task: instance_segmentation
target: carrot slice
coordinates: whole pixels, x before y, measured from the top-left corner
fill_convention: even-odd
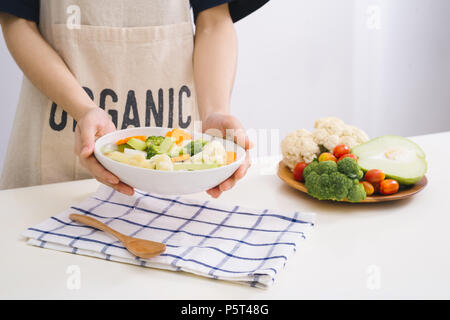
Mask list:
[[[125,138],[117,141],[116,144],[116,145],[120,145],[125,144],[131,139],[133,138],[141,140],[145,142],[147,138],[146,136],[133,136],[131,137]]]
[[[187,132],[181,129],[177,128],[176,128],[171,131],[171,135],[170,136],[174,138],[177,145],[181,145],[183,141],[188,140],[192,140],[192,136]]]
[[[226,154],[226,163],[229,164],[235,161],[236,159],[236,152],[231,151],[227,151]]]
[[[179,162],[184,161],[190,158],[190,155],[189,154],[186,154],[176,157],[171,158],[172,162]]]

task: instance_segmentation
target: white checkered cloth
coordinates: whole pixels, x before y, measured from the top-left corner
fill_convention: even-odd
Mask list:
[[[266,288],[273,284],[276,276],[284,266],[296,247],[313,225],[314,213],[282,213],[266,209],[258,210],[221,204],[214,201],[201,202],[187,198],[151,195],[136,190],[135,195],[131,197],[123,195],[108,187],[102,185],[95,194],[81,203],[26,230],[23,235],[28,238],[29,244],[52,249],[155,268],[188,272],[203,276],[242,283],[255,287]],[[117,239],[99,230],[71,221],[68,216],[72,213],[85,214],[95,218],[122,233],[131,236],[164,243],[167,250],[159,256],[148,259],[141,259],[128,252]]]

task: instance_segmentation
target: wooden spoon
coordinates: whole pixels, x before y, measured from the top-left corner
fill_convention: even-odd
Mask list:
[[[165,244],[157,242],[136,238],[131,237],[123,234],[109,227],[103,223],[91,217],[85,215],[75,214],[70,214],[70,219],[77,222],[90,226],[103,231],[112,235],[121,241],[127,249],[129,251],[133,254],[141,258],[147,259],[152,257],[157,256],[164,252],[166,248]]]

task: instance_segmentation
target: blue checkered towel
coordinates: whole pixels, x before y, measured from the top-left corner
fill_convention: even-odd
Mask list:
[[[149,267],[188,272],[217,279],[233,281],[263,288],[270,286],[300,241],[304,239],[307,231],[312,227],[314,214],[310,213],[282,213],[271,210],[258,210],[221,204],[213,201],[200,202],[189,198],[161,196],[144,193],[137,190],[132,198],[121,194],[108,187],[102,185],[95,194],[81,203],[26,230],[23,235],[29,239],[28,243],[37,246]],[[135,237],[165,243],[166,251],[158,257],[147,259],[141,259],[128,252],[119,241],[106,233],[74,222],[68,218],[71,213],[85,214],[93,217],[122,233]]]

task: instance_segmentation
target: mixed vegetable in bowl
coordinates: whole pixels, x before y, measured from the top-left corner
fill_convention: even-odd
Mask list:
[[[113,160],[133,166],[156,170],[169,171],[184,170],[188,171],[210,169],[226,165],[236,161],[236,152],[232,151],[227,151],[223,145],[219,140],[206,141],[202,139],[198,139],[194,140],[190,134],[182,129],[176,128],[166,133],[166,136],[134,136],[119,140],[115,143],[106,145],[101,150],[104,155]]]

